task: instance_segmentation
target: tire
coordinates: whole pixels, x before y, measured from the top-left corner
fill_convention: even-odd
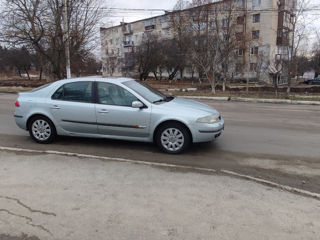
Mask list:
[[[56,137],[56,130],[54,125],[51,121],[51,120],[43,116],[35,116],[30,120],[28,128],[29,129],[29,133],[32,139],[38,143],[45,144],[47,144],[53,142]]]
[[[171,154],[177,154],[181,153],[187,149],[190,146],[191,142],[191,138],[190,134],[186,128],[186,127],[181,124],[177,123],[169,123],[160,127],[157,132],[156,137],[156,142],[160,149],[164,152]]]

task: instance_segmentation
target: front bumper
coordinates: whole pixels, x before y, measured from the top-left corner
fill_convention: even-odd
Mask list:
[[[195,123],[194,127],[193,136],[193,142],[197,143],[198,142],[209,142],[214,140],[221,136],[221,135],[224,130],[225,125],[223,119],[220,119],[222,120],[214,124],[200,123]]]

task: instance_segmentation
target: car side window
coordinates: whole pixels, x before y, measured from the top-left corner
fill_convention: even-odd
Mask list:
[[[77,82],[69,83],[65,84],[58,89],[52,96],[52,99],[57,100],[69,101],[80,102],[86,102],[91,103],[92,101],[92,82],[88,82],[82,81],[81,82]]]
[[[123,106],[127,106],[131,107],[133,101],[137,101],[138,100],[135,96],[125,89],[121,87],[114,84],[102,82],[98,82],[98,103],[102,104],[111,105]]]

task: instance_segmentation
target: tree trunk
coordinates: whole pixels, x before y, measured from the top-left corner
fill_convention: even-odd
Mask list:
[[[289,73],[288,82],[287,91],[287,95],[289,95],[291,91],[291,78]]]
[[[249,92],[249,77],[247,77],[246,80],[246,93],[248,96]]]
[[[278,75],[277,75],[273,78],[276,78],[274,80],[275,92],[275,96],[278,97]]]
[[[215,80],[214,76],[210,75],[212,76],[209,76],[209,80],[211,87],[211,94],[215,95],[216,93],[215,84]]]
[[[40,70],[39,77],[39,81],[43,80],[42,79],[42,72],[43,70],[41,65]]]
[[[153,72],[153,73],[156,80],[158,80],[158,77],[156,71]]]
[[[18,69],[18,73],[20,77],[21,79],[22,77],[21,72],[19,68]]]
[[[222,91],[225,92],[226,88],[226,79],[224,79],[223,82]]]
[[[24,68],[28,78],[28,80],[31,80],[30,77],[29,73],[26,67]]]
[[[211,92],[214,96],[216,93],[215,86],[214,82],[212,85],[211,83]]]
[[[173,80],[177,73],[179,69],[180,68],[176,67],[173,72],[169,75],[169,80]]]

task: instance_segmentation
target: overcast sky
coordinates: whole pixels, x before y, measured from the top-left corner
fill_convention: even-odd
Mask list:
[[[160,0],[156,1],[152,0],[110,0],[107,6],[111,8],[120,8],[143,9],[160,9],[171,10],[175,4],[176,0]],[[111,24],[112,25],[118,25],[120,21],[124,20],[126,22],[130,22],[141,19],[154,16],[163,14],[163,11],[126,11],[112,10],[109,17],[105,19],[104,23],[107,25]]]

